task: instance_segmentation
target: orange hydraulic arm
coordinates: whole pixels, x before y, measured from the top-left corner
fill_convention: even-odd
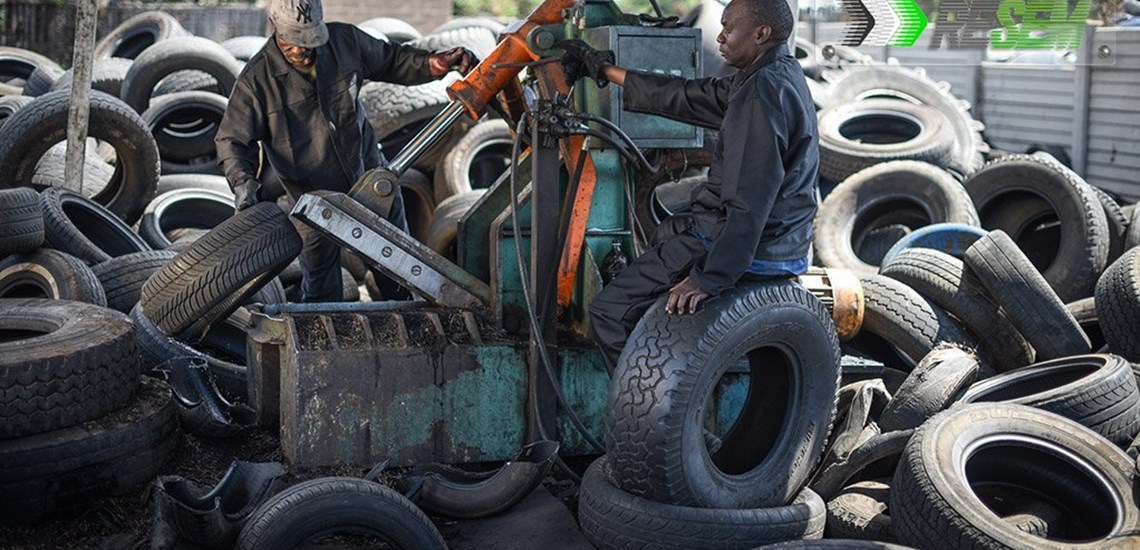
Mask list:
[[[540,94],[550,98],[554,93],[569,94],[569,86],[558,62],[534,64],[540,57],[528,47],[527,38],[537,27],[562,23],[565,11],[575,6],[575,0],[546,0],[527,16],[525,20],[518,21],[502,31],[498,46],[474,69],[464,79],[454,82],[449,88],[449,96],[463,104],[470,116],[477,119],[499,92],[504,91],[516,97],[518,82],[517,77],[522,68],[529,65],[533,66],[538,80]],[[559,265],[557,287],[557,302],[560,311],[567,311],[570,301],[585,235],[586,226],[596,182],[596,172],[591,158],[586,157],[577,192],[573,198],[569,230]],[[572,136],[562,142],[560,149],[566,166],[576,166],[580,155],[586,154],[583,150],[584,136]]]

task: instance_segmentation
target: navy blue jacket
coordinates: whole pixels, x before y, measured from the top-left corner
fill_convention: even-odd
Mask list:
[[[777,45],[751,66],[725,78],[688,79],[654,74],[628,72],[623,89],[623,109],[653,114],[721,131],[707,181],[694,191],[692,201],[694,229],[711,241],[706,259],[689,273],[701,289],[714,295],[734,286],[755,261],[800,263],[805,269],[812,237],[812,224],[818,205],[818,134],[815,108],[801,67],[784,44]]]

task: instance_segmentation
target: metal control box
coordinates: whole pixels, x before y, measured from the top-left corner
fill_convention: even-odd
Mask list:
[[[582,39],[594,48],[614,50],[617,65],[625,68],[687,78],[702,77],[701,56],[701,30],[693,28],[663,28],[632,26],[606,26],[582,29]],[[584,79],[576,85],[582,89],[586,111],[606,118],[617,124],[639,147],[656,148],[694,148],[702,146],[702,130],[695,126],[648,114],[627,112],[622,110],[623,92],[621,86],[611,85],[599,89],[593,81]]]

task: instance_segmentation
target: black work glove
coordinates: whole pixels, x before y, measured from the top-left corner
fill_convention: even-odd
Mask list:
[[[260,201],[259,194],[261,185],[255,181],[250,181],[233,187],[233,191],[235,198],[235,208],[237,212],[247,209]]]
[[[587,76],[595,80],[599,87],[605,87],[609,82],[603,74],[604,67],[615,64],[615,53],[611,50],[596,50],[580,39],[573,39],[560,42],[555,46],[564,50],[564,55],[560,61],[568,83],[572,84],[583,76]]]
[[[471,50],[463,47],[457,47],[447,50],[437,51],[430,54],[429,59],[429,66],[432,76],[438,78],[443,76],[452,70],[458,71],[461,75],[465,75],[480,62],[479,60]]]

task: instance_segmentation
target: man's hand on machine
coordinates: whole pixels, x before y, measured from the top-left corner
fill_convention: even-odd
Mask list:
[[[260,187],[259,181],[251,180],[245,183],[234,186],[233,188],[235,208],[237,212],[247,209],[260,201],[259,195]]]
[[[609,81],[604,74],[604,67],[615,65],[615,53],[611,50],[596,50],[580,39],[572,39],[559,42],[556,46],[564,50],[564,54],[560,61],[568,83],[572,84],[583,76],[594,79],[599,87],[605,87]]]
[[[443,76],[452,70],[457,70],[460,74],[465,75],[480,62],[479,60],[471,50],[463,47],[456,47],[451,49],[433,52],[429,57],[429,66],[432,76],[438,78]]]
[[[687,276],[685,279],[673,286],[670,291],[666,306],[666,313],[681,315],[695,313],[699,302],[711,295],[701,289],[691,277]]]

